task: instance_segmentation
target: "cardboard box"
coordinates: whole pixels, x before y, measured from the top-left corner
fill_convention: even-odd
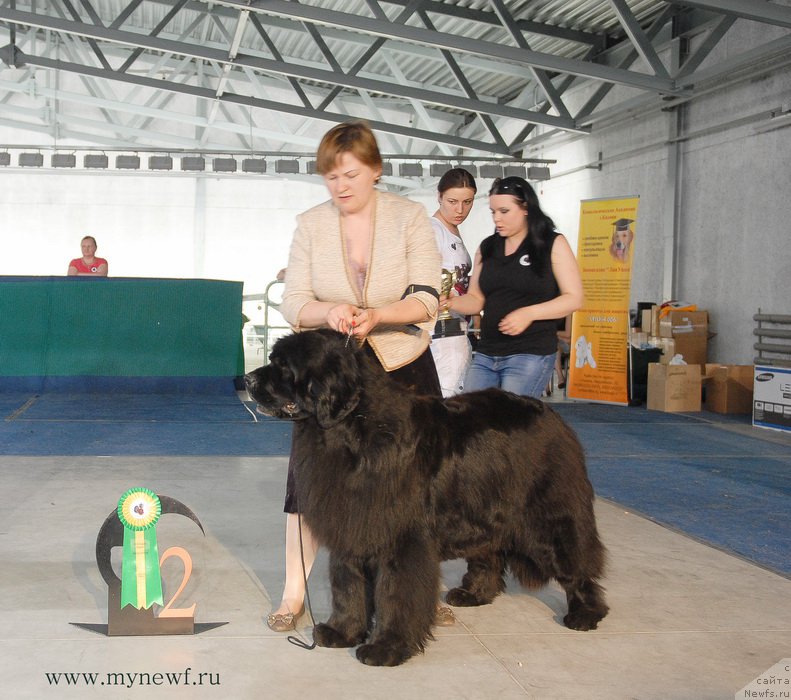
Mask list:
[[[652,335],[652,309],[645,309],[642,311],[641,324],[641,331],[648,335]],[[653,308],[658,308],[654,306]]]
[[[699,336],[682,337],[672,338],[653,338],[649,340],[650,343],[661,348],[663,353],[659,361],[663,364],[668,364],[676,354],[681,354],[686,364],[697,364],[702,366],[702,371],[707,358],[707,349],[708,343],[707,338]]]
[[[791,369],[759,365],[755,365],[754,370],[753,426],[791,432]]]
[[[659,336],[659,321],[660,305],[653,305],[651,308],[651,322],[649,334],[651,336]]]
[[[659,336],[668,338],[689,337],[693,336],[706,338],[708,335],[708,311],[672,311],[660,319],[659,324]]]
[[[705,388],[705,403],[708,410],[719,413],[728,414],[750,414],[753,409],[753,397],[754,369],[753,365],[734,365],[706,364],[703,380]]]
[[[699,365],[667,365],[659,363],[653,363],[648,365],[648,376],[647,409],[668,412],[695,412],[701,410],[701,374]]]
[[[707,352],[708,340],[705,335],[675,336],[672,340],[673,347],[670,355],[670,359],[676,354],[680,354],[688,365],[694,364],[704,366],[707,359]]]

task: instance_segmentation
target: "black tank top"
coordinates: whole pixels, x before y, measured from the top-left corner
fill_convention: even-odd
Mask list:
[[[505,255],[505,238],[495,234],[481,243],[481,250],[492,247],[492,253],[484,260],[479,279],[479,285],[486,299],[481,324],[481,337],[476,351],[493,356],[502,356],[521,354],[549,355],[557,351],[557,319],[534,321],[522,334],[515,336],[503,335],[498,328],[499,321],[510,312],[518,308],[548,301],[560,295],[558,285],[548,261],[543,274],[539,275],[534,271],[524,244],[513,254]],[[558,233],[552,231],[547,238],[547,255],[549,256]]]

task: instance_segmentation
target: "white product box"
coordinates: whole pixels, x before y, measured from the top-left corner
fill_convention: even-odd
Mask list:
[[[759,427],[791,432],[791,368],[785,368],[756,365],[754,369],[753,425]]]

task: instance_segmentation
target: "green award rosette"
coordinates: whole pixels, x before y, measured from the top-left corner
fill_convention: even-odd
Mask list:
[[[143,488],[133,488],[124,493],[120,498],[117,509],[118,516],[124,528],[121,585],[121,609],[130,604],[139,609],[146,609],[155,603],[163,604],[162,586],[155,526],[161,514],[161,505],[159,497],[151,490]]]

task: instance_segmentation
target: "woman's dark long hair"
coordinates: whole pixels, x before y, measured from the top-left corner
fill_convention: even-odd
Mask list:
[[[527,181],[520,177],[514,176],[495,179],[489,192],[489,196],[505,194],[514,197],[526,212],[528,228],[527,236],[520,246],[520,252],[523,248],[529,255],[532,267],[537,274],[542,275],[549,266],[551,251],[548,245],[549,235],[556,230],[553,220],[542,210],[536,193]],[[485,240],[481,245],[481,254],[483,261],[493,253],[497,237],[496,231],[494,236]]]

